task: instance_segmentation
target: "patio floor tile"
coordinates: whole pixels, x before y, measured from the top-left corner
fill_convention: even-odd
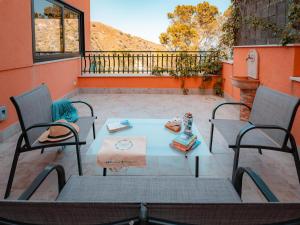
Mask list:
[[[222,98],[210,95],[190,95],[186,96],[182,95],[156,94],[80,94],[72,98],[86,101],[93,105],[95,113],[98,117],[96,124],[96,130],[98,131],[104,123],[107,118],[113,117],[131,119],[129,118],[154,118],[158,119],[171,118],[177,116],[183,116],[185,112],[190,112],[194,115],[194,120],[207,145],[209,141],[210,124],[208,120],[215,105],[226,100]],[[300,185],[298,181],[295,166],[292,158],[290,154],[264,150],[263,155],[259,155],[257,150],[242,149],[240,157],[240,165],[252,167],[266,182],[281,201],[300,201]],[[14,199],[18,197],[45,165],[52,163],[62,164],[65,168],[67,177],[73,174],[77,174],[77,164],[75,151],[73,147],[68,147],[62,151],[55,149],[46,149],[43,155],[38,151],[21,154],[16,173],[10,198]],[[200,177],[226,177],[231,178],[233,158],[233,153],[219,133],[215,131],[215,136],[212,157],[200,157],[199,169]],[[108,174],[120,176],[127,175],[193,175],[193,166],[187,167],[184,166],[184,158],[180,159],[176,158],[172,162],[161,159],[154,159],[150,160],[146,169],[132,168],[126,169],[116,173],[108,171]],[[0,194],[4,195],[7,180],[17,139],[17,134],[0,144]],[[57,193],[57,182],[56,175],[52,174],[33,197],[33,199],[50,200],[54,200]],[[81,148],[84,175],[102,175],[102,169],[97,166],[95,161],[92,160],[85,154],[93,140],[91,132],[87,141],[87,145]],[[243,189],[243,201],[250,202],[264,201],[264,199],[247,177],[245,177],[245,185]],[[221,110],[217,115],[218,118],[225,118],[238,119],[239,115],[239,108],[235,106],[228,106]],[[78,104],[80,114],[89,114],[88,109]]]

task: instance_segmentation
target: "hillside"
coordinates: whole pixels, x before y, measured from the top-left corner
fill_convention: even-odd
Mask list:
[[[164,46],[157,44],[129,34],[124,33],[121,31],[109,26],[99,22],[91,22],[91,50],[120,51],[132,50],[141,51],[161,51],[166,50]]]

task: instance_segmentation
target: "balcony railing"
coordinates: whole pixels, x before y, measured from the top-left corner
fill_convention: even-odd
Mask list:
[[[193,73],[198,74],[207,71],[207,66],[220,61],[218,51],[86,51],[83,55],[81,59],[82,74],[129,74],[133,75],[135,74],[156,75],[175,74],[179,71],[188,70]]]

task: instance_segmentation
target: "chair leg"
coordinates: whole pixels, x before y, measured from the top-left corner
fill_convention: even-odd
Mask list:
[[[199,156],[196,156],[195,159],[195,177],[198,178],[199,176]]]
[[[93,123],[93,136],[95,140],[96,138],[95,127],[95,123]]]
[[[4,197],[5,199],[9,197],[10,194],[13,181],[16,169],[18,160],[20,153],[20,149],[22,144],[23,138],[23,136],[21,135],[18,140],[14,156],[10,172],[9,177],[7,184],[5,193]]]
[[[80,151],[80,147],[77,143],[76,148],[77,160],[78,166],[78,170],[79,176],[82,176],[83,175],[82,170],[81,156]]]
[[[6,188],[4,199],[8,198],[10,194],[13,181],[17,165],[18,159],[20,154],[19,152],[15,152],[14,158],[13,159],[12,166],[10,172],[9,177]]]
[[[239,156],[240,148],[235,148],[234,151],[235,152],[233,166],[232,176],[232,180],[233,182],[234,178],[236,171],[238,167]]]
[[[296,154],[299,155],[297,154],[299,153],[294,153],[293,156],[294,154],[294,159],[297,173],[298,179],[300,184],[300,161],[298,155],[297,157],[295,156]]]
[[[212,145],[213,141],[214,129],[214,124],[211,124],[210,140],[209,149],[211,153],[212,151]]]
[[[260,148],[258,148],[258,151],[261,156],[262,154],[262,149]]]
[[[292,152],[296,168],[298,179],[300,184],[300,162],[297,146],[295,141],[292,137],[290,140],[291,142]]]
[[[44,148],[41,149],[41,154],[45,153],[44,152]]]

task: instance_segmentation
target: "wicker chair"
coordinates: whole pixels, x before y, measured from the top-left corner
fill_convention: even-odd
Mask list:
[[[123,176],[71,176],[66,183],[63,166],[55,165],[49,165],[40,174],[18,200],[0,200],[0,224],[70,224],[74,225],[91,224],[178,224],[209,224],[232,225],[272,224],[290,222],[300,222],[300,203],[279,203],[276,197],[258,175],[249,168],[238,168],[232,184],[228,179],[210,178],[179,177]],[[29,200],[30,198],[52,171],[56,171],[58,175],[58,186],[59,194],[56,201],[41,202]],[[242,180],[245,173],[251,178],[269,203],[241,203]]]
[[[279,151],[290,153],[293,155],[299,180],[300,183],[300,164],[299,157],[295,140],[291,132],[292,127],[297,110],[300,104],[300,99],[296,97],[290,96],[270,89],[263,86],[260,86],[257,91],[254,101],[252,109],[243,103],[237,102],[227,102],[219,105],[212,111],[210,143],[209,149],[212,153],[212,147],[214,131],[215,126],[235,153],[232,176],[234,176],[236,169],[238,168],[239,154],[241,148],[253,148],[257,149],[261,155],[263,149]],[[217,119],[215,118],[217,110],[224,105],[240,105],[251,110],[249,121],[245,121],[224,119]]]
[[[79,133],[67,123],[53,123],[51,111],[52,101],[49,91],[46,85],[41,85],[33,90],[16,97],[10,97],[13,103],[17,112],[22,132],[18,140],[15,152],[9,177],[4,198],[7,198],[10,194],[11,189],[17,165],[18,159],[21,153],[41,149],[42,153],[45,148],[60,146],[75,145],[77,157],[79,175],[82,175],[82,169],[80,151],[80,146],[86,144],[86,139],[91,128],[93,128],[93,134],[95,139],[95,127],[94,122],[96,118],[94,115],[93,108],[88,103],[80,101],[75,101],[71,103],[78,103],[87,105],[91,112],[91,116],[84,117],[80,117],[76,123],[80,128]],[[74,137],[64,141],[49,143],[51,142],[40,143],[37,139],[45,130],[54,125],[57,126],[62,126],[68,128],[74,135]]]

